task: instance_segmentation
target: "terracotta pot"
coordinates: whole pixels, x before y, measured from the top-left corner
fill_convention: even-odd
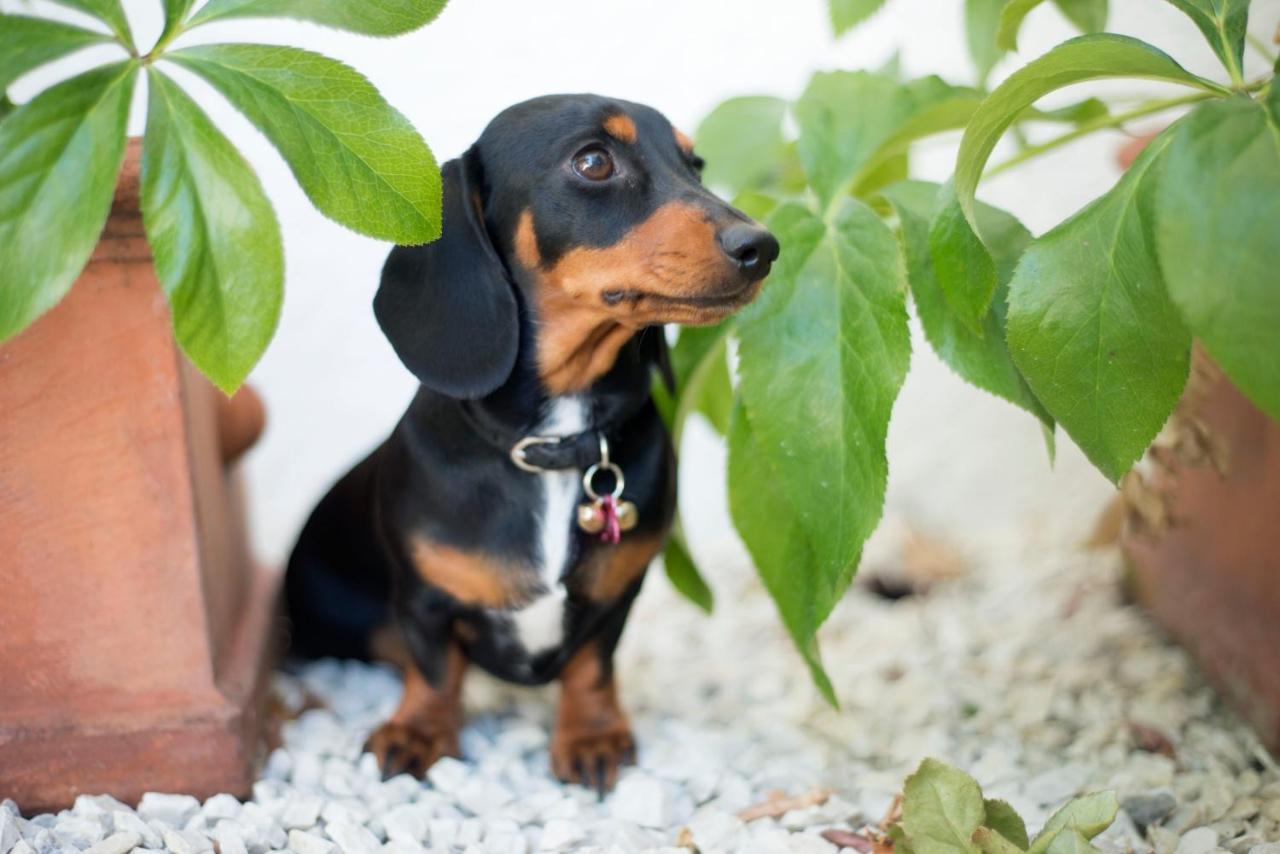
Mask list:
[[[1126,513],[1121,543],[1130,567],[1131,589],[1135,597],[1195,656],[1208,676],[1252,724],[1270,750],[1280,755],[1280,425],[1261,413],[1197,347],[1190,383],[1177,410],[1148,455],[1145,465],[1127,475],[1121,487]]]
[[[251,391],[227,401],[186,361],[174,344],[167,302],[157,283],[142,228],[138,202],[138,144],[129,149],[110,218],[90,263],[64,300],[0,350],[0,797],[13,797],[25,811],[64,807],[80,792],[108,792],[130,802],[149,790],[208,793],[248,791],[256,757],[258,706],[276,585],[275,574],[260,570],[249,560],[237,481],[229,465],[262,430],[262,407]]]

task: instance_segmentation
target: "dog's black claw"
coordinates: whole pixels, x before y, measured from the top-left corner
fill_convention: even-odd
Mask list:
[[[608,788],[608,762],[606,758],[602,753],[596,756],[595,767],[595,788],[600,802],[603,802]]]

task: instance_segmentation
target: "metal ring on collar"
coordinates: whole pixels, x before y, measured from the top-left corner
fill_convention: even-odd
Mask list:
[[[562,440],[554,437],[527,436],[522,438],[513,445],[509,453],[510,460],[517,468],[530,473],[538,474],[547,472],[548,470],[527,462],[525,455],[527,449],[532,446],[537,445],[557,444]]]
[[[596,475],[602,471],[612,474],[615,480],[614,488],[609,492],[614,499],[620,498],[624,488],[625,480],[621,468],[612,462],[603,461],[590,467],[583,473],[583,490],[592,501],[600,500],[601,496],[594,487],[593,481]]]

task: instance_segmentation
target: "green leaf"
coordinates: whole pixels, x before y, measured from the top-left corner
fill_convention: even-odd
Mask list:
[[[861,168],[852,182],[853,193],[862,198],[885,184],[877,184],[873,179],[885,165],[908,151],[911,144],[923,138],[948,131],[964,128],[983,99],[976,93],[968,94],[958,89],[959,94],[928,105],[901,123],[898,128],[883,140]]]
[[[108,36],[68,24],[46,19],[15,15],[0,14],[0,93],[18,77],[41,65],[88,46],[111,41]]]
[[[116,37],[123,43],[126,48],[133,49],[133,41],[129,23],[119,0],[53,0],[62,5],[83,12],[105,23]]]
[[[1106,29],[1109,12],[1109,5],[1108,0],[1054,0],[1054,3],[1062,13],[1076,28],[1085,33],[1097,33]]]
[[[702,179],[707,185],[724,189],[731,195],[750,189],[760,189],[770,186],[777,177],[785,147],[781,125],[786,111],[786,102],[778,98],[763,96],[744,96],[730,99],[720,104],[702,120],[695,134],[697,150],[706,162]]]
[[[1027,109],[1020,120],[1027,121],[1062,122],[1079,125],[1109,115],[1109,110],[1106,103],[1097,98],[1092,97],[1057,108],[1043,110],[1032,107]]]
[[[1001,15],[1005,0],[965,0],[965,18],[967,42],[970,55],[977,70],[979,83],[984,83],[1004,52],[997,43],[997,34],[1001,24]]]
[[[1005,131],[1026,109],[1042,96],[1070,84],[1092,79],[1112,77],[1132,77],[1163,80],[1203,87],[1205,83],[1184,69],[1165,53],[1137,39],[1111,34],[1095,34],[1077,37],[1061,44],[1012,74],[986,99],[973,116],[962,139],[955,174],[955,187],[960,206],[970,224],[974,226],[973,206],[975,192],[990,154]]]
[[[796,525],[813,558],[804,564],[784,567],[789,585],[806,588],[822,618],[851,581],[863,543],[878,522],[883,505],[887,468],[884,446],[890,413],[908,366],[910,349],[905,307],[905,274],[894,234],[868,206],[846,198],[827,221],[797,203],[781,205],[768,222],[784,249],[760,297],[740,315],[737,326],[739,389],[760,457],[751,463],[773,471],[770,488],[792,508]]]
[[[157,42],[157,48],[153,49],[153,53],[169,43],[183,27],[187,16],[196,0],[163,0],[165,17],[163,30]]]
[[[13,336],[59,300],[66,293],[90,257],[109,212],[124,151],[126,124],[137,68],[131,61],[93,69],[52,87],[15,110],[0,125],[0,259],[4,259],[0,288],[0,342]]]
[[[925,759],[914,774],[905,780],[902,826],[914,852],[918,854],[952,854],[977,851],[971,839],[984,820],[985,812],[981,790],[976,782],[966,774],[934,759]]]
[[[981,827],[973,833],[972,840],[984,854],[1022,854],[1025,849],[1017,846],[993,828]]]
[[[1025,17],[1045,0],[1007,0],[1001,11],[996,39],[997,47],[1007,51],[1017,51],[1017,37]]]
[[[186,354],[223,391],[231,395],[259,359],[275,331],[283,296],[283,254],[279,229],[269,201],[250,166],[193,101],[163,74],[153,71],[148,76],[150,93],[141,172],[141,202],[147,237],[153,251],[156,273],[171,302],[176,336]]]
[[[930,230],[929,245],[938,284],[955,317],[975,335],[983,337],[984,323],[999,283],[993,258],[962,209],[953,181],[948,181],[939,192],[937,212]]]
[[[815,637],[816,631],[829,614],[838,598],[830,589],[807,576],[817,564],[795,511],[777,489],[779,473],[773,467],[752,429],[744,408],[739,401],[732,415],[728,439],[729,456],[728,465],[729,506],[734,525],[750,553],[757,570],[820,693],[833,706],[838,706],[835,691],[823,668]]]
[[[1261,105],[1241,98],[1203,104],[1177,124],[1164,164],[1157,200],[1157,237],[1160,260],[1170,294],[1194,336],[1242,391],[1264,411],[1280,422],[1280,162],[1280,120]]]
[[[1235,79],[1239,78],[1243,64],[1244,44],[1247,32],[1249,0],[1167,0],[1190,17]]]
[[[4,118],[12,112],[17,107],[6,94],[0,91],[0,119]]]
[[[883,191],[897,212],[906,258],[911,291],[926,338],[938,356],[963,379],[1032,413],[1046,425],[1052,427],[1053,419],[1035,397],[1010,356],[1005,339],[1005,320],[1008,281],[1024,249],[1031,241],[1031,235],[1013,216],[995,208],[979,204],[978,215],[986,236],[996,253],[999,283],[989,312],[984,316],[981,336],[974,333],[949,305],[937,281],[929,245],[929,223],[937,206],[938,188],[936,184],[912,181],[899,184]]]
[[[1146,450],[1179,399],[1189,371],[1190,337],[1166,291],[1155,249],[1155,165],[1170,138],[1166,135],[1152,143],[1113,189],[1034,242],[1023,256],[1009,288],[1008,342],[1016,363],[1042,403],[1103,473],[1116,482]]]
[[[1030,846],[1029,854],[1042,854],[1047,851],[1056,836],[1063,831],[1079,833],[1086,841],[1095,837],[1112,824],[1117,814],[1119,806],[1115,793],[1110,791],[1086,794],[1073,800],[1053,814]]]
[[[349,0],[211,0],[191,18],[190,26],[228,18],[286,17],[310,21],[334,28],[371,36],[395,36],[415,30],[434,20],[445,7],[447,0],[362,0],[356,3]]]
[[[704,415],[715,430],[723,436],[727,433],[733,402],[733,390],[728,366],[727,337],[723,329],[719,328],[720,334],[709,349],[704,353],[695,368],[687,374],[683,386],[678,387],[680,396],[674,420],[673,441],[678,442],[683,435],[683,428],[689,414],[696,411]]]
[[[1065,828],[1052,836],[1045,850],[1046,854],[1098,854],[1099,849],[1092,845],[1087,837],[1075,829]]]
[[[893,844],[893,854],[914,854],[901,823],[893,823],[886,832]]]
[[[829,14],[834,34],[838,37],[868,19],[884,5],[885,0],[829,0]]]
[[[363,75],[338,61],[297,48],[256,45],[224,44],[186,48],[166,56],[201,76],[221,92],[262,131],[281,153],[306,194],[322,213],[361,234],[401,244],[421,244],[439,237],[441,222],[441,182],[432,152],[406,118],[389,105]]]
[[[694,563],[685,544],[683,532],[677,523],[667,540],[663,555],[664,567],[668,578],[677,591],[708,614],[712,613],[714,606],[714,595]]]
[[[800,132],[798,147],[800,160],[824,211],[829,208],[833,199],[847,191],[884,142],[899,130],[907,120],[931,105],[953,97],[960,91],[934,76],[903,84],[891,78],[866,72],[825,72],[815,74],[793,110]]]
[[[985,826],[995,831],[1005,840],[1015,846],[1020,850],[1025,850],[1030,844],[1027,830],[1024,821],[1007,801],[996,799],[986,799],[984,803],[985,813]]]

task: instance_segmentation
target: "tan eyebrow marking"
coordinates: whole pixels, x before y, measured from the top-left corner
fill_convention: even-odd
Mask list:
[[[604,121],[603,128],[608,134],[625,143],[634,143],[638,135],[635,123],[628,115],[617,113],[610,116]]]
[[[695,143],[690,137],[678,129],[673,127],[673,132],[677,145],[687,154],[691,154]]]

